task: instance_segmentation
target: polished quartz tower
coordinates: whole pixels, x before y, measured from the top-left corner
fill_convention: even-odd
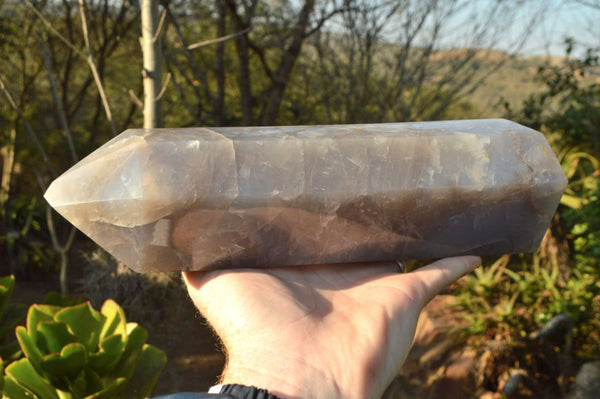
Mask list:
[[[509,121],[497,119],[412,123],[312,126],[127,130],[88,156],[53,182],[44,196],[51,205],[71,223],[131,268],[139,272],[357,262],[413,258],[434,258],[465,254],[490,255],[535,251],[549,223],[568,182],[543,134]]]

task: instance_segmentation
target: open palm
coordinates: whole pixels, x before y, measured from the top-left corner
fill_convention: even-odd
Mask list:
[[[397,265],[389,263],[313,266],[288,268],[246,269],[206,272],[188,272],[184,274],[191,298],[221,338],[227,350],[228,360],[222,382],[259,386],[283,398],[378,398],[399,370],[411,346],[419,314],[426,303],[442,289],[480,264],[478,257],[445,258],[411,273],[399,274]]]

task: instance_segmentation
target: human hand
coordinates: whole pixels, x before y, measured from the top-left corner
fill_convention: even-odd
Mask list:
[[[481,265],[478,257],[467,256],[440,260],[410,273],[400,274],[395,263],[332,265],[259,269],[241,269],[204,272],[185,272],[184,276],[191,298],[221,338],[227,350],[227,364],[222,377],[222,384],[255,385],[283,398],[379,398],[400,369],[412,344],[418,317],[423,307],[431,298],[458,278]]]

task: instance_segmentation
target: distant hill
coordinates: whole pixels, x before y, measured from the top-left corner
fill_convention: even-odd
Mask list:
[[[501,51],[493,50],[480,50],[475,58],[481,60],[483,68],[493,68],[495,63],[505,63],[483,83],[464,98],[473,106],[476,113],[475,118],[502,117],[504,112],[503,102],[507,101],[513,109],[518,109],[527,97],[544,89],[540,82],[536,81],[536,76],[539,67],[546,65],[557,66],[563,65],[568,59],[563,56],[533,56],[529,57],[519,56],[512,56]],[[600,67],[593,67],[588,70],[588,75],[584,78],[591,82],[600,83]],[[465,50],[454,50],[441,54],[435,54],[443,60],[443,56],[452,57],[456,51],[467,51]]]

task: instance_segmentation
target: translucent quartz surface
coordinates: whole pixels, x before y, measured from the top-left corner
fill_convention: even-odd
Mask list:
[[[463,254],[487,255],[535,251],[550,221],[568,181],[542,134],[512,122],[500,119],[386,124],[239,128],[130,129],[110,141],[55,180],[44,196],[59,213],[121,261],[139,272],[351,262],[414,258],[434,258]]]

